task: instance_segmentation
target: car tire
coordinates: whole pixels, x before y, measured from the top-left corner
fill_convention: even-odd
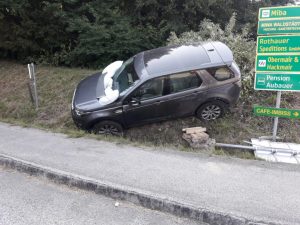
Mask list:
[[[219,118],[223,116],[227,107],[225,103],[221,101],[217,101],[218,100],[210,102],[209,102],[202,105],[197,109],[196,113],[196,117],[203,121],[211,121]]]
[[[119,123],[112,121],[110,121],[106,120],[108,121],[102,121],[95,124],[92,130],[93,134],[106,135],[123,136],[123,128]]]

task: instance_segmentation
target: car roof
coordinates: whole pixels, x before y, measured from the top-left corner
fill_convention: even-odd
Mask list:
[[[158,48],[142,52],[136,55],[134,64],[137,72],[141,79],[147,79],[158,76],[169,74],[182,72],[184,71],[201,69],[226,65],[230,66],[233,61],[233,55],[231,50],[224,44],[220,42],[202,42],[198,43],[176,46],[170,46]]]

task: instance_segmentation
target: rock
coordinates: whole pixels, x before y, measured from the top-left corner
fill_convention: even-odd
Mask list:
[[[202,132],[206,132],[206,128],[202,127],[194,127],[190,128],[186,128],[182,129],[182,131],[188,134],[197,133]]]
[[[189,143],[190,147],[201,150],[208,151],[213,151],[215,146],[216,141],[213,139],[209,138],[209,136],[206,132],[205,134],[206,128],[196,127],[194,128],[186,128],[182,130],[185,132],[182,137],[185,140]]]

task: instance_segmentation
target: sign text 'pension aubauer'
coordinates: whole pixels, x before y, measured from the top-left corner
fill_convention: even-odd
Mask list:
[[[258,90],[272,90],[291,91],[300,91],[300,74],[283,74],[263,73],[257,73],[255,79],[255,89]]]

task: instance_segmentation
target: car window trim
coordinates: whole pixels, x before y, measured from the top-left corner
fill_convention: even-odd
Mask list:
[[[200,85],[199,86],[186,89],[179,91],[180,92],[169,93],[163,96],[171,95],[175,95],[186,91],[191,91],[197,89],[201,87],[203,83],[203,80],[199,74],[198,71],[192,70],[190,71],[185,71],[178,73],[170,74],[166,76],[169,81],[170,81],[170,76],[178,74],[186,73],[195,74],[198,79],[200,83]]]
[[[235,78],[235,74],[233,70],[228,66],[226,65],[221,65],[223,66],[211,67],[204,69],[205,70],[206,70],[209,75],[217,82],[226,82],[234,78]],[[231,73],[231,77],[227,79],[223,80],[217,80],[214,75],[213,75],[207,70],[210,69],[214,69],[216,70],[221,68],[227,68]]]
[[[166,84],[165,80],[167,76],[168,75],[161,75],[163,76],[159,76],[152,78],[146,80],[140,84],[127,95],[124,99],[122,103],[123,105],[125,104],[129,104],[129,99],[132,98],[132,94],[139,88],[147,82],[148,82],[155,79],[162,78],[162,77],[164,78],[163,83],[164,81],[163,86],[163,91],[162,91],[164,94],[165,86],[165,82]],[[152,98],[141,100],[141,102],[144,101],[165,96],[166,95],[161,95],[163,96],[157,96]]]
[[[148,100],[152,100],[156,98],[159,98],[171,95],[176,95],[186,91],[192,91],[198,89],[202,86],[204,81],[203,80],[200,75],[198,70],[192,70],[188,71],[183,71],[178,73],[170,74],[165,75],[157,76],[153,78],[146,80],[140,84],[125,97],[122,103],[123,105],[128,104],[129,104],[129,99],[132,98],[132,94],[139,88],[147,82],[148,82],[155,79],[162,78],[162,77],[164,78],[163,91],[163,95],[161,96],[157,96],[152,98],[141,100],[141,102],[147,101]],[[171,93],[164,94],[167,87],[166,88],[167,83],[170,79],[170,76],[173,75],[183,73],[188,73],[186,72],[191,73],[193,72],[197,77],[200,82],[200,85],[197,87],[186,89],[179,92]],[[207,72],[210,74],[208,71]]]

